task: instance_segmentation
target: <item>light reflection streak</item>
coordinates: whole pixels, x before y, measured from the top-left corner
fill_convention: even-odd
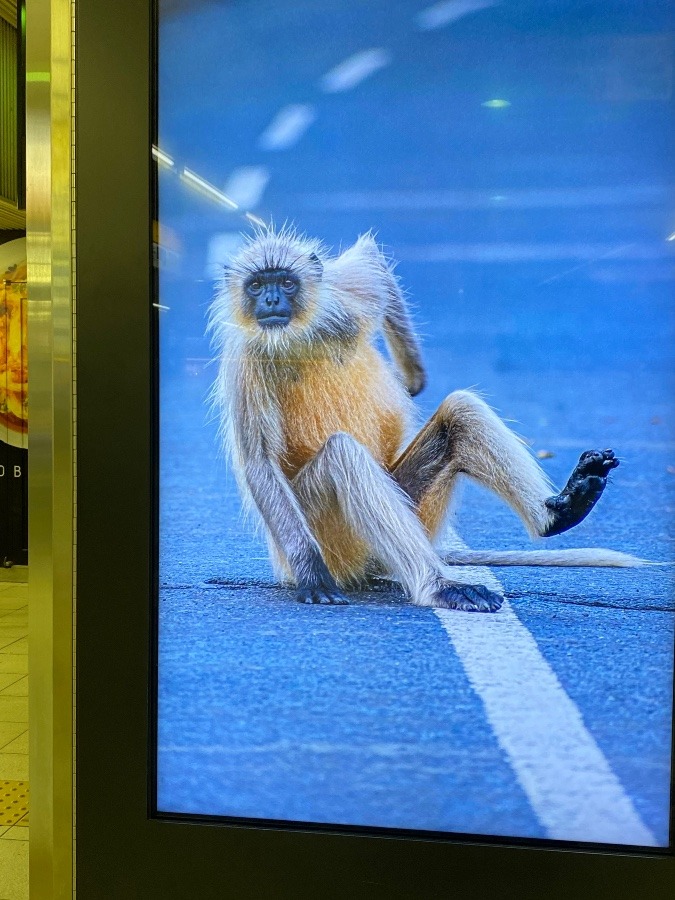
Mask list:
[[[249,212],[245,212],[245,218],[255,225],[263,228],[267,227],[265,222],[259,217]]]
[[[239,206],[225,194],[196,173],[186,167],[184,167],[179,177],[187,185],[208,198],[220,203],[233,210],[238,210]]]
[[[173,168],[175,164],[173,158],[156,146],[152,145],[152,155],[159,165],[169,169]]]

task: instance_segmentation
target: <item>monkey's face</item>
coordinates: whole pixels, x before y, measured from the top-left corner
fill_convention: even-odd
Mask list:
[[[321,250],[319,243],[298,237],[292,229],[283,229],[277,232],[267,229],[258,232],[231,261],[224,274],[221,291],[212,311],[212,321],[217,331],[220,322],[235,327],[252,351],[275,356],[296,355],[312,343],[312,333],[319,311],[323,272],[323,265],[318,255]]]
[[[301,303],[299,278],[290,270],[281,268],[262,269],[250,275],[244,282],[244,311],[246,316],[264,330],[285,328],[300,311]]]

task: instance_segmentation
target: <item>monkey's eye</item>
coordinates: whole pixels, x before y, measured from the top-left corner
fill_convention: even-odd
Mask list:
[[[254,281],[249,284],[247,289],[250,294],[254,296],[258,296],[263,290],[263,285],[258,281]]]
[[[297,283],[291,279],[287,278],[282,281],[282,289],[287,293],[293,293],[297,288]]]

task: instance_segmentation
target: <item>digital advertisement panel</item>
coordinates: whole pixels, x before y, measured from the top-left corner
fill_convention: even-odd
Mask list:
[[[434,835],[661,849],[669,847],[672,744],[675,466],[674,367],[675,192],[673,188],[675,12],[660,2],[545,0],[320,0],[159,0],[158,13],[155,264],[158,343],[157,813],[231,820]]]

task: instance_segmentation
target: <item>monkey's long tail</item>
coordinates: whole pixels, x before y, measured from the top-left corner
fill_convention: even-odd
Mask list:
[[[664,563],[655,563],[624,553],[606,549],[581,548],[552,551],[507,551],[489,550],[485,551],[461,550],[443,551],[442,560],[447,566],[511,566],[534,567],[544,566],[557,567],[637,567],[659,565],[668,565]]]

